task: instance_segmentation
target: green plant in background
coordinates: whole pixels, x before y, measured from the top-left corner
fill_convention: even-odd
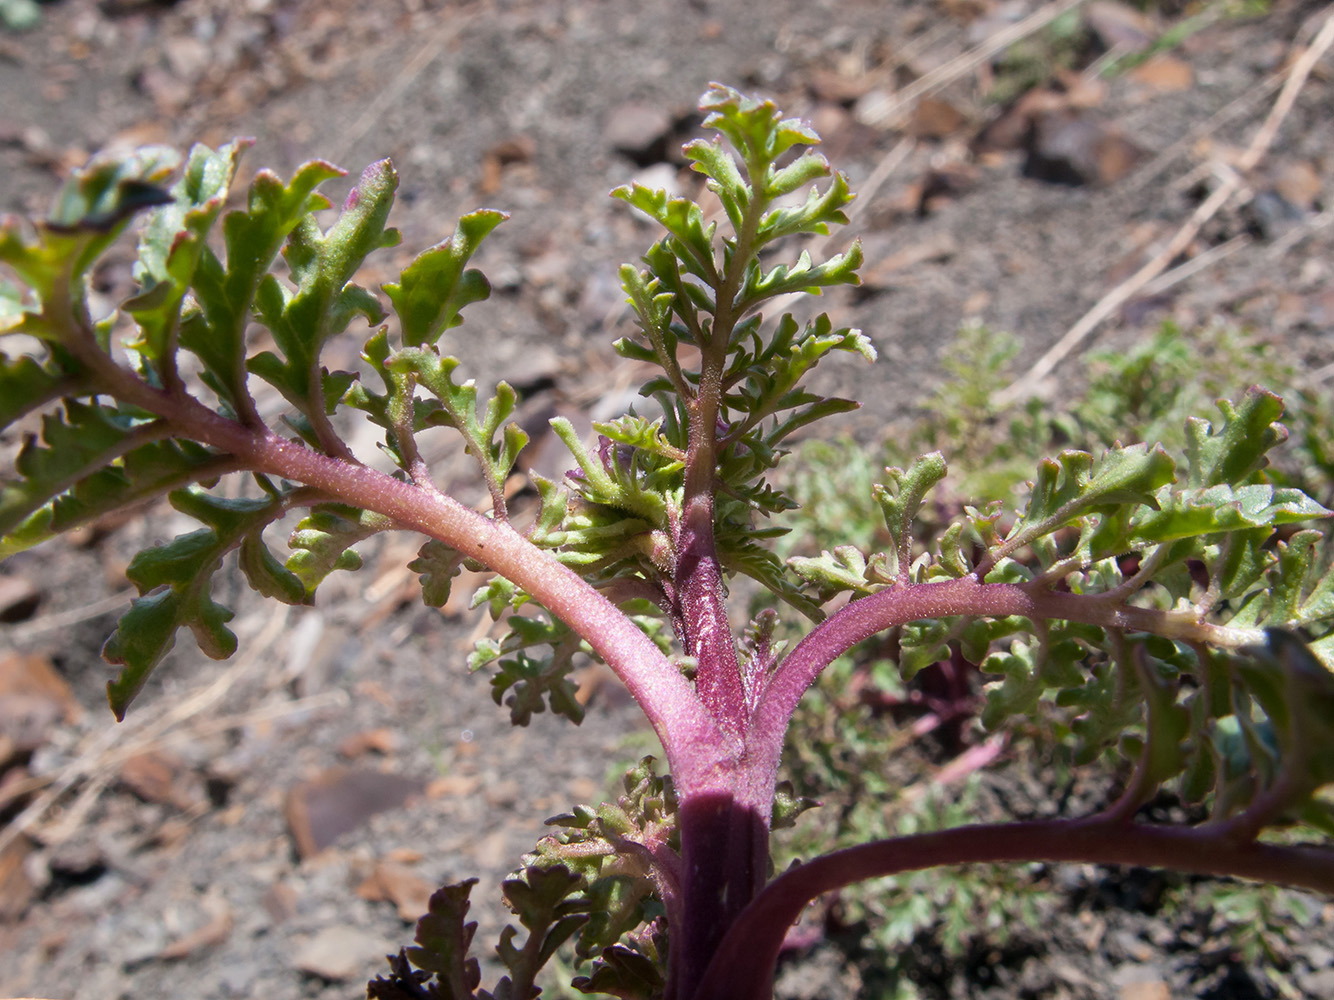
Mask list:
[[[923,407],[923,418],[874,447],[846,439],[805,441],[784,475],[799,508],[785,516],[793,530],[779,542],[784,554],[809,554],[847,542],[868,550],[889,542],[873,491],[881,467],[906,463],[918,448],[967,457],[969,471],[953,482],[950,499],[919,511],[918,526],[938,532],[966,506],[1014,498],[1015,483],[1044,453],[1062,446],[1094,451],[1124,442],[1161,441],[1174,450],[1183,447],[1188,416],[1239,390],[1238,378],[1257,378],[1280,387],[1293,384],[1296,374],[1268,343],[1225,326],[1187,332],[1170,322],[1128,350],[1095,352],[1086,357],[1082,388],[1056,412],[1037,402],[1005,411],[991,399],[997,388],[1011,381],[1018,340],[977,325],[963,328],[943,356],[948,377]],[[829,843],[849,846],[901,832],[917,824],[939,829],[976,812],[977,785],[958,791],[938,784],[932,772],[960,765],[962,775],[987,734],[977,719],[985,676],[963,664],[940,663],[906,686],[896,665],[893,635],[872,640],[830,666],[801,703],[788,734],[784,768],[799,794],[821,801],[821,807],[777,842],[778,865],[810,855]],[[848,887],[828,902],[831,922],[856,931],[847,952],[882,989],[908,989],[904,944],[923,934],[951,957],[973,947],[1002,947],[1017,928],[1035,929],[1057,897],[1050,879],[995,865],[961,873],[931,872]],[[1213,912],[1228,936],[1243,942],[1242,959],[1277,975],[1273,962],[1285,932],[1309,917],[1299,894],[1254,883],[1215,883],[1193,891],[1188,882],[1176,890],[1167,911]],[[1294,437],[1273,474],[1317,497],[1329,497],[1334,479],[1320,443],[1334,440],[1329,400],[1293,390],[1296,405],[1286,418]],[[1071,760],[1049,730],[1034,726],[1015,741],[1025,772],[1060,775],[1048,788],[1054,801],[1071,774]],[[913,771],[908,747],[924,748]],[[942,757],[938,768],[924,767],[921,757]],[[942,731],[942,719],[954,721],[955,732]]]
[[[388,222],[398,178],[387,160],[368,166],[327,230],[314,214],[330,206],[316,189],[341,171],[315,160],[286,180],[261,170],[236,208],[225,210],[243,143],[193,150],[179,173],[169,150],[97,159],[69,181],[48,218],[0,225],[0,261],[16,280],[0,285],[0,334],[14,338],[0,361],[0,429],[42,415],[0,491],[0,558],[104,515],[161,496],[201,527],[138,553],[126,571],[139,592],[103,650],[120,671],[107,687],[114,713],[124,715],[184,628],[210,657],[229,657],[238,644],[212,580],[229,558],[257,593],[290,604],[310,604],[330,573],[359,568],[358,543],[386,530],[424,538],[413,563],[427,604],[442,605],[462,567],[491,574],[473,599],[508,629],[472,653],[517,726],[541,710],[581,719],[569,674],[579,655],[600,656],[628,687],[661,744],[666,767],[647,757],[628,772],[616,801],[571,809],[503,885],[516,918],[494,947],[505,976],[485,990],[467,916],[472,879],[437,891],[415,940],[368,989],[379,1000],[532,997],[539,973],[568,941],[581,965],[575,988],[647,1000],[764,1000],[788,929],[815,899],[850,886],[946,865],[1075,861],[1153,866],[1334,891],[1334,581],[1311,523],[1332,513],[1297,487],[1270,479],[1268,453],[1285,439],[1282,400],[1259,387],[1186,424],[1178,457],[1150,442],[1044,452],[1028,485],[987,506],[957,503],[939,450],[883,470],[871,488],[881,525],[824,549],[779,558],[775,518],[800,506],[778,475],[795,433],[858,405],[811,391],[807,375],[835,350],[874,361],[870,339],[821,315],[803,324],[773,302],[857,281],[860,246],[823,261],[784,254],[786,242],[847,222],[848,184],[812,148],[818,136],[768,103],[715,84],[700,102],[715,139],[691,141],[683,152],[722,206],[725,222],[708,222],[701,204],[632,184],[613,193],[666,231],[638,263],[619,271],[637,326],[614,349],[653,368],[643,407],[596,425],[596,442],[553,420],[571,467],[558,483],[530,474],[534,503],[525,513],[506,489],[527,444],[507,383],[485,399],[442,347],[490,286],[467,262],[505,215],[475,210],[377,293],[355,281],[365,258],[400,241]],[[970,822],[952,805],[914,832],[888,831],[844,848],[825,840],[799,865],[774,873],[769,843],[811,804],[780,778],[785,735],[808,687],[868,639],[884,641],[903,682],[941,674],[938,731],[960,735],[960,714],[944,712],[974,671],[986,677],[974,709],[982,725],[1021,745],[1035,729],[1077,765],[1110,774],[1109,793],[1087,815]],[[90,312],[87,279],[97,261],[142,212],[136,292],[107,317]],[[455,434],[489,500],[480,510],[439,487],[420,441]],[[735,579],[747,576],[776,599],[735,633],[730,615]],[[329,370],[326,345],[365,320],[359,370]],[[941,901],[948,927],[993,904],[995,896],[958,886]],[[382,433],[382,455],[359,456],[338,429],[357,416]],[[1197,807],[1191,822],[1164,822],[1146,808],[1166,791]],[[270,423],[255,399],[261,386],[287,407]],[[280,560],[272,537],[289,514],[298,519]],[[831,514],[806,504],[802,516],[829,529]],[[893,771],[864,787],[893,797]],[[960,419],[977,421],[985,403],[967,398]]]
[[[25,31],[37,27],[40,22],[41,14],[39,5],[33,0],[0,0],[0,28],[16,31]]]

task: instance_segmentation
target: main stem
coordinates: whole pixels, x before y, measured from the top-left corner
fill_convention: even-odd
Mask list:
[[[708,335],[702,338],[699,389],[689,403],[689,426],[675,582],[680,597],[683,646],[697,660],[696,691],[722,731],[739,739],[739,753],[716,744],[697,747],[698,763],[693,780],[674,775],[680,799],[678,817],[683,865],[681,909],[685,925],[672,928],[667,1000],[687,1000],[694,994],[717,947],[732,924],[763,886],[767,875],[773,784],[748,745],[750,702],[729,621],[715,537],[715,485],[718,463],[718,428],[723,406],[723,379],[732,333],[740,317],[734,309],[765,202],[757,195],[746,208],[729,263],[715,291],[716,308]]]

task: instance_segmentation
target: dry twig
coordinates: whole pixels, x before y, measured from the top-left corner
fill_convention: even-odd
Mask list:
[[[883,127],[894,123],[921,99],[939,90],[982,65],[1013,44],[1045,28],[1058,18],[1081,4],[1084,0],[1057,0],[1012,25],[998,31],[973,48],[920,77],[894,95],[892,99],[866,119],[866,123]]]
[[[1330,12],[1310,45],[1293,63],[1284,85],[1269,114],[1232,170],[1225,179],[1180,228],[1166,246],[1133,275],[1109,291],[1087,312],[1026,372],[994,396],[997,406],[1006,407],[1032,395],[1037,385],[1096,328],[1163,271],[1172,261],[1189,247],[1205,223],[1242,189],[1246,174],[1253,170],[1267,152],[1315,65],[1334,42],[1334,11]]]
[[[81,781],[90,780],[66,815],[70,822],[62,822],[61,834],[71,830],[96,800],[111,777],[112,770],[131,757],[159,745],[173,727],[198,717],[217,704],[245,674],[258,664],[265,662],[270,648],[286,628],[288,615],[284,613],[273,616],[243,654],[217,679],[160,715],[142,717],[144,721],[127,732],[125,726],[105,728],[77,757],[58,771],[32,780],[48,787],[0,831],[0,853],[20,836],[35,827],[65,795]]]

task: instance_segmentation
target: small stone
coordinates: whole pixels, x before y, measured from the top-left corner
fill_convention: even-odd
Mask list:
[[[0,623],[14,623],[24,621],[32,617],[42,600],[43,594],[39,588],[24,576],[0,576]]]
[[[217,898],[210,901],[208,906],[209,918],[203,925],[171,942],[159,952],[157,957],[161,960],[174,960],[186,958],[198,952],[214,948],[226,941],[233,927],[233,919],[231,911],[224,900]]]
[[[298,948],[291,963],[302,972],[329,981],[345,981],[363,974],[387,952],[386,945],[361,931],[345,926],[332,926],[321,931]]]
[[[281,923],[291,918],[297,913],[300,900],[297,891],[290,885],[284,882],[274,882],[268,889],[263,897],[262,904],[265,910],[274,923]]]
[[[1132,52],[1145,48],[1157,38],[1158,34],[1152,21],[1147,15],[1129,5],[1109,0],[1094,0],[1084,9],[1084,20],[1090,29],[1106,49],[1117,48]]]
[[[1160,979],[1156,979],[1132,983],[1122,987],[1118,993],[1118,1000],[1173,1000],[1169,985]]]
[[[1145,155],[1144,151],[1108,126],[1087,115],[1073,110],[1037,116],[1028,139],[1028,156],[1023,169],[1024,176],[1059,184],[1076,185],[1087,184],[1110,185],[1128,173]]]
[[[207,44],[191,35],[182,34],[168,37],[162,41],[162,50],[170,70],[173,75],[184,80],[193,82],[201,77],[209,66],[212,55]]]
[[[255,994],[255,984],[259,977],[259,970],[256,963],[250,960],[240,960],[229,956],[220,974],[219,981],[226,997],[249,998]]]
[[[94,840],[86,841],[70,841],[55,847],[47,861],[47,866],[52,874],[57,876],[64,882],[76,885],[88,885],[102,877],[108,871],[108,862],[105,854],[98,843]]]
[[[866,73],[850,76],[828,69],[814,69],[807,83],[814,96],[822,101],[838,104],[850,104],[864,95],[871,86],[872,78]],[[824,130],[816,128],[821,135],[825,134]]]
[[[642,167],[665,159],[667,141],[673,125],[672,117],[661,107],[643,102],[633,101],[621,104],[613,109],[604,125],[603,134],[609,146],[616,151],[625,155]]]
[[[1334,967],[1327,967],[1298,977],[1298,983],[1308,996],[1323,997],[1334,997]]]
[[[426,783],[419,779],[373,771],[357,771],[335,768],[289,790],[283,810],[299,856],[303,859],[313,856],[332,844],[338,837],[354,829],[375,814],[400,807],[410,798],[425,791]]]

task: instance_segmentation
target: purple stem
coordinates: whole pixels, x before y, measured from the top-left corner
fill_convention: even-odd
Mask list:
[[[660,738],[672,770],[686,786],[699,782],[700,769],[709,770],[704,758],[738,750],[739,742],[722,734],[682,674],[629,618],[585,580],[531,543],[507,523],[489,518],[432,489],[419,487],[363,465],[323,454],[260,428],[251,428],[218,415],[190,396],[159,391],[105,357],[89,356],[109,394],[164,417],[175,435],[199,441],[236,458],[236,468],[275,475],[311,486],[332,498],[389,517],[399,528],[415,530],[445,543],[518,584],[589,643],[626,684]]]
[[[810,902],[825,893],[869,879],[947,865],[1011,862],[1065,862],[1160,867],[1206,875],[1241,877],[1334,894],[1334,849],[1312,846],[1287,846],[1231,840],[1207,826],[1186,829],[1150,826],[1096,817],[1090,819],[981,824],[874,842],[826,855],[788,870],[768,885],[728,930],[692,1000],[769,1000],[773,972],[786,931]]]
[[[756,755],[766,755],[771,779],[775,781],[784,732],[802,694],[828,664],[860,642],[884,630],[914,621],[960,615],[993,617],[1022,616],[1037,622],[1058,619],[1168,636],[1186,641],[1206,640],[1214,645],[1232,646],[1259,641],[1262,636],[1249,630],[1231,630],[1177,614],[1122,604],[1124,596],[1077,595],[1029,585],[979,582],[973,575],[962,578],[888,588],[849,603],[804,637],[775,670],[760,696],[748,731],[748,749]]]
[[[681,600],[682,641],[686,654],[697,660],[696,691],[701,702],[717,722],[732,735],[740,736],[746,721],[746,695],[726,608],[722,577],[717,557],[713,529],[713,500],[709,493],[700,493],[689,500],[683,513],[675,578]]]

